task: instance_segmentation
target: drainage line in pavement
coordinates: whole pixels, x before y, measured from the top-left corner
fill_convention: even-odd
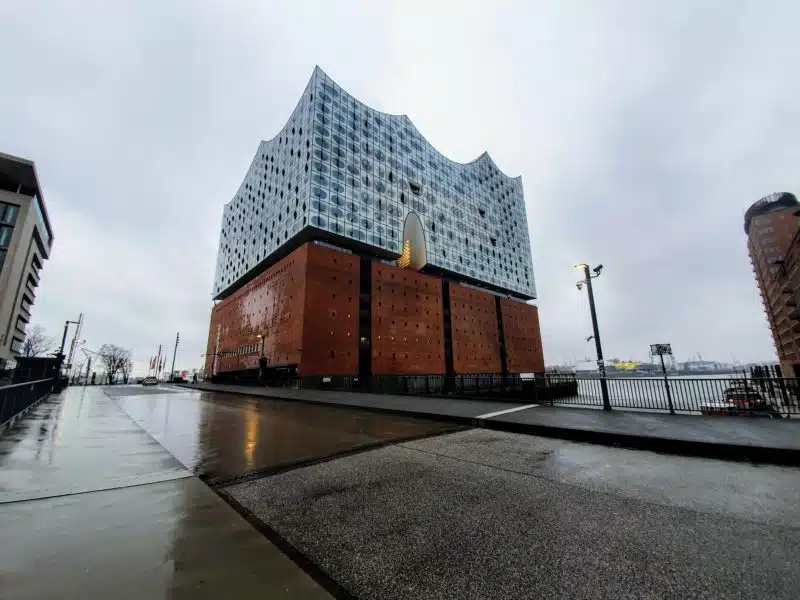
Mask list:
[[[297,565],[317,583],[338,600],[357,600],[354,596],[296,548],[271,527],[258,518],[255,514],[222,489],[212,488],[215,492],[248,522],[254,528],[258,531]]]
[[[236,484],[248,482],[270,476],[351,456],[392,445],[401,444],[436,437],[443,435],[465,431],[472,428],[464,426],[455,426],[444,430],[389,440],[385,440],[367,444],[356,448],[338,452],[322,457],[313,458],[260,469],[226,479],[215,480],[209,477],[200,475],[201,479],[212,488],[222,488]]]

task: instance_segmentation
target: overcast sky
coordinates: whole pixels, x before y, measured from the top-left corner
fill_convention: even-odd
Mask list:
[[[546,360],[550,364],[592,356],[587,298],[576,290],[576,262],[602,263],[605,268],[594,289],[606,356],[645,359],[650,342],[671,342],[679,361],[700,353],[704,359],[774,360],[774,351],[747,256],[741,217],[750,203],[773,191],[800,192],[800,2],[618,1],[477,2],[436,0],[385,2],[56,1],[2,2],[0,6],[0,54],[4,57],[0,106],[0,151],[35,160],[55,234],[54,254],[45,266],[33,318],[59,339],[64,320],[85,313],[87,347],[95,349],[107,341],[131,348],[140,371],[159,344],[170,345],[181,331],[177,368],[200,367],[205,347],[222,207],[235,193],[261,140],[271,138],[287,120],[317,63],[346,90],[377,110],[408,114],[430,142],[453,160],[471,161],[485,149],[508,175],[523,175]]]

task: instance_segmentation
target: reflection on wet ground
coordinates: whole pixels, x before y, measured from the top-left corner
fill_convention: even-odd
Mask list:
[[[71,388],[64,398],[52,396],[32,410],[30,414],[0,438],[0,502],[7,502],[100,490],[129,485],[137,485],[189,476],[189,472],[123,412],[97,388]]]
[[[6,600],[169,599],[178,600],[202,600],[283,598],[290,599],[330,599],[329,595],[196,477],[26,502],[0,504],[0,597]]]
[[[328,589],[343,589],[357,598],[633,598],[795,598],[800,584],[800,563],[791,559],[800,543],[800,470],[662,455],[485,430],[447,432],[447,426],[411,418],[218,393],[123,386],[108,389],[75,387],[39,405],[0,440],[0,598],[329,598]],[[316,582],[191,473],[201,474],[267,534],[301,553]],[[337,588],[318,573],[334,578]]]
[[[115,401],[137,424],[151,435],[188,468],[213,483],[244,475],[320,459],[381,444],[457,430],[455,426],[407,417],[379,414],[347,408],[333,408],[222,393],[187,391],[163,393],[157,388],[149,388],[146,396],[141,395],[142,388],[119,387],[106,390],[115,397]]]
[[[268,541],[140,427],[97,387],[74,387],[41,403],[0,439],[0,596],[3,600],[84,599],[148,599],[163,598],[199,600],[281,598],[330,599],[331,595]]]

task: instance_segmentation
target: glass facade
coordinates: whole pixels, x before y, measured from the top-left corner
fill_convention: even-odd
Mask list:
[[[262,142],[240,190],[224,210],[213,295],[219,297],[284,244],[308,228],[324,231],[347,245],[348,240],[373,248],[382,256],[401,256],[404,245],[403,234],[406,218],[413,212],[421,221],[425,238],[426,264],[448,273],[523,298],[535,298],[536,292],[521,179],[505,176],[486,153],[466,165],[445,158],[421,135],[406,116],[385,114],[367,107],[339,87],[321,69],[316,69],[299,103],[284,129],[273,140]]]

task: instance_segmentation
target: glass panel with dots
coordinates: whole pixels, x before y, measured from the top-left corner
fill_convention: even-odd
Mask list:
[[[344,244],[350,239],[400,256],[403,245],[403,224],[412,210],[421,218],[426,238],[428,264],[522,298],[536,298],[536,292],[521,178],[503,175],[486,153],[468,164],[457,163],[443,156],[421,135],[405,115],[391,115],[376,111],[356,100],[317,68],[286,126],[274,139],[262,143],[235,198],[225,206],[213,294],[216,298],[237,287],[237,281],[308,227],[335,234]]]

